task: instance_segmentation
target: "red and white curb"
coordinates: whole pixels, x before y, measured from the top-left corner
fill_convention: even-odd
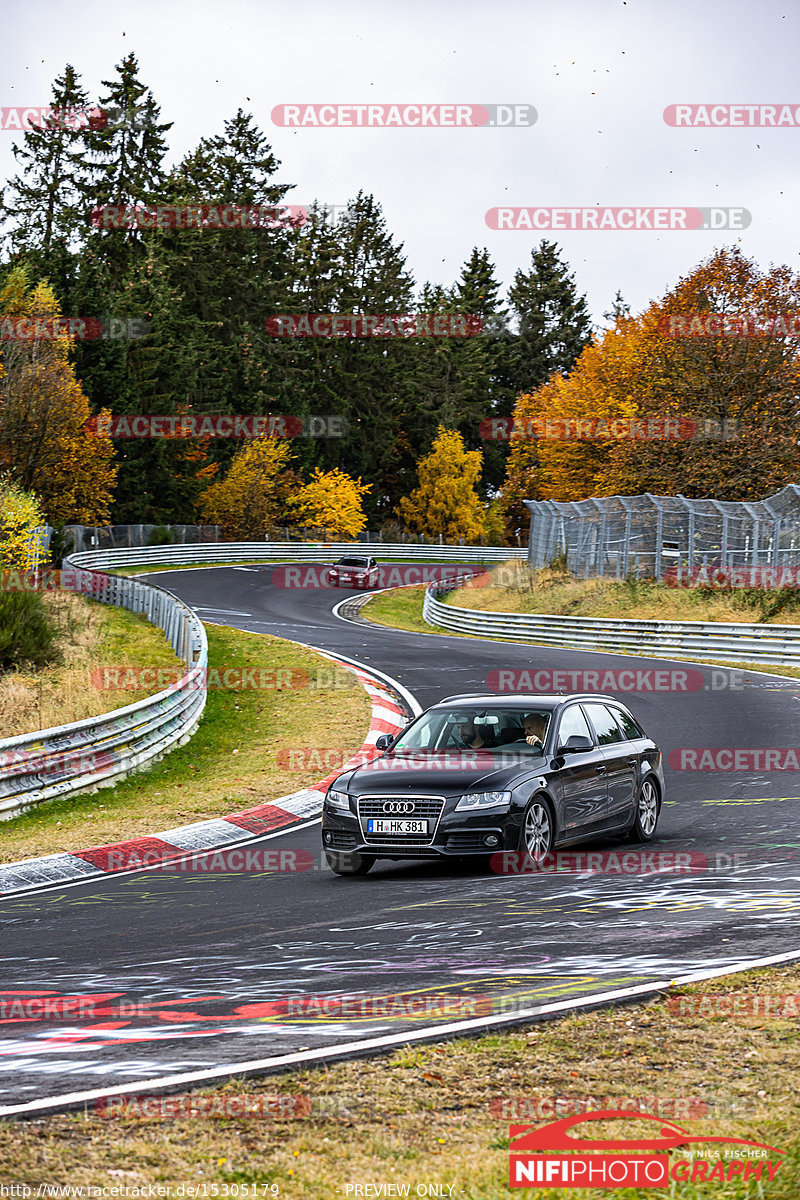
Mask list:
[[[314,786],[232,814],[170,829],[150,836],[0,865],[0,895],[127,871],[140,870],[156,863],[177,862],[187,854],[220,849],[304,822],[320,815],[325,792],[332,781],[349,767],[377,756],[375,744],[381,733],[394,734],[404,727],[408,718],[398,699],[401,693],[406,704],[415,714],[420,708],[397,682],[357,662],[326,654],[331,661],[354,673],[369,695],[371,704],[370,727],[362,745],[346,763]]]

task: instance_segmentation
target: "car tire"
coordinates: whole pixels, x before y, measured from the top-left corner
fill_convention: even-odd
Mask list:
[[[554,825],[552,812],[548,803],[543,796],[534,796],[526,807],[520,830],[518,850],[535,860],[540,860],[553,850]]]
[[[658,789],[652,778],[648,777],[643,780],[640,788],[634,824],[631,833],[632,840],[640,842],[647,842],[653,839],[660,813],[660,797]]]
[[[325,850],[325,857],[328,865],[333,872],[341,876],[362,876],[367,874],[375,863],[375,857],[353,853],[346,854],[333,852]]]

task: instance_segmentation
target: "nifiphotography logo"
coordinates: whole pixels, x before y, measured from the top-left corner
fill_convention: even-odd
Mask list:
[[[692,1135],[678,1126],[659,1117],[622,1110],[608,1110],[574,1115],[543,1126],[513,1125],[509,1126],[510,1142],[509,1186],[513,1188],[536,1187],[612,1188],[633,1187],[669,1188],[671,1182],[729,1182],[737,1178],[747,1181],[754,1178],[760,1185],[771,1182],[782,1164],[771,1157],[785,1152],[772,1146],[739,1138]],[[583,1139],[570,1135],[571,1127],[590,1121],[618,1120],[656,1122],[659,1136],[618,1140]],[[721,1148],[694,1154],[687,1149],[692,1142],[719,1143]],[[672,1160],[670,1150],[683,1151]]]

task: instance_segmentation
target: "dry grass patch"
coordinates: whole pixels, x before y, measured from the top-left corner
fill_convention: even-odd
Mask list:
[[[0,674],[0,737],[5,738],[73,722],[131,704],[158,690],[154,688],[104,690],[93,685],[92,673],[97,667],[110,666],[173,668],[179,663],[163,632],[151,624],[143,615],[103,604],[69,592],[44,592],[41,599],[58,627],[59,662],[40,669],[20,669]]]
[[[605,577],[578,579],[563,570],[550,568],[534,571],[518,560],[511,560],[489,571],[489,583],[467,583],[450,593],[445,602],[474,610],[528,613],[545,613],[596,618],[683,621],[754,622],[789,624],[800,623],[800,597],[792,588],[779,590],[670,588],[666,584],[630,578],[622,581]]]
[[[271,1094],[310,1096],[311,1115],[296,1120],[222,1119],[101,1119],[91,1113],[0,1123],[0,1178],[15,1182],[83,1185],[208,1184],[208,1195],[225,1195],[224,1185],[259,1184],[262,1196],[275,1184],[280,1196],[316,1200],[345,1196],[344,1184],[408,1184],[412,1197],[423,1182],[452,1186],[455,1200],[508,1200],[508,1121],[540,1125],[552,1118],[504,1116],[499,1100],[512,1097],[534,1102],[563,1098],[590,1111],[609,1098],[663,1105],[662,1114],[694,1135],[728,1135],[764,1142],[787,1151],[783,1164],[766,1191],[752,1183],[678,1185],[672,1195],[688,1200],[721,1200],[766,1194],[770,1200],[796,1200],[800,1187],[800,1103],[796,1083],[800,1066],[800,1038],[796,1018],[774,1020],[677,1015],[664,999],[536,1023],[509,1032],[400,1049],[389,1056],[220,1085],[204,1095]],[[750,972],[685,988],[685,993],[785,994],[800,993],[800,969],[793,967]],[[674,1117],[669,1103],[686,1098],[718,1106],[714,1116]],[[642,1124],[585,1127],[579,1133],[597,1137],[643,1137]],[[575,1200],[575,1190],[529,1188],[530,1200]],[[582,1188],[584,1200],[600,1200],[619,1193]],[[628,1200],[651,1200],[652,1190],[626,1190]]]

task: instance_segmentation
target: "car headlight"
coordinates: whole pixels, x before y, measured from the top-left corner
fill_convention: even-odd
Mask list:
[[[331,789],[327,792],[326,799],[327,803],[333,807],[349,812],[350,808],[349,797],[347,793]]]
[[[511,793],[507,791],[492,791],[488,792],[476,793],[463,795],[459,800],[456,806],[456,811],[474,811],[499,807],[507,807],[511,800]]]

